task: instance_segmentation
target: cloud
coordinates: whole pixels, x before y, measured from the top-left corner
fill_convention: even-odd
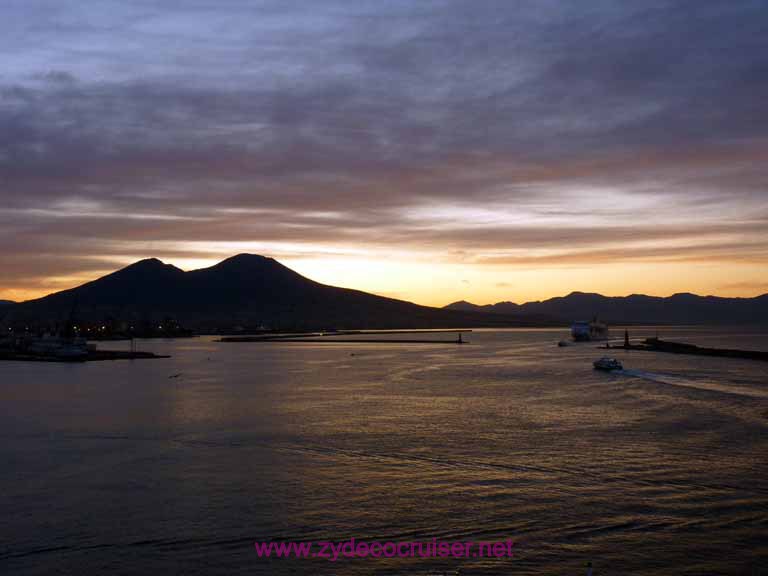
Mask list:
[[[730,260],[761,263],[768,244],[766,182],[768,167],[768,39],[764,33],[768,15],[763,2],[649,2],[633,5],[593,1],[574,4],[550,0],[522,2],[259,2],[228,0],[220,2],[83,2],[65,8],[58,2],[13,3],[0,27],[0,218],[7,286],[28,284],[34,278],[92,272],[94,255],[114,263],[137,251],[199,258],[207,252],[194,242],[209,241],[211,255],[228,242],[270,246],[283,253],[398,249],[427,252],[478,264],[586,265],[613,259],[653,261]]]
[[[762,281],[748,281],[744,282],[727,283],[720,286],[719,288],[726,291],[741,291],[758,294],[768,294],[768,282]]]

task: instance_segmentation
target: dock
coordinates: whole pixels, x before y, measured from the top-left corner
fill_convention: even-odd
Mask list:
[[[372,343],[397,344],[403,343],[414,344],[450,344],[452,345],[468,343],[463,341],[453,340],[406,339],[341,339],[335,338],[331,339],[325,338],[289,338],[273,339],[243,339],[225,340],[228,342],[270,342],[293,343],[355,343],[359,344]],[[224,343],[224,340],[219,341]]]
[[[641,344],[631,344],[627,342],[618,346],[605,345],[606,349],[617,350],[615,349],[646,351],[716,357],[738,358],[745,359],[768,361],[768,351],[747,350],[703,347],[687,343],[667,341],[656,338],[648,338]]]
[[[323,332],[276,334],[266,334],[250,336],[233,336],[223,337],[216,341],[229,343],[240,342],[263,342],[308,343],[352,343],[415,344],[463,344],[468,343],[462,338],[463,333],[471,332],[471,330],[403,330],[381,331],[345,331]],[[380,338],[384,335],[414,334],[428,335],[445,333],[458,335],[454,339],[418,338]],[[381,336],[378,338],[352,338],[352,336]]]
[[[89,351],[87,355],[82,357],[64,357],[49,355],[34,354],[9,350],[0,350],[0,361],[52,362],[65,363],[79,363],[93,361],[122,360],[151,359],[170,358],[170,355],[158,355],[150,352],[102,350]]]

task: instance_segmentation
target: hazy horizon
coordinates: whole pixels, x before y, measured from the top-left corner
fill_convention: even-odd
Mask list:
[[[84,0],[66,4],[40,0],[10,3],[0,28],[0,234],[3,245],[0,299],[24,300],[81,284],[151,254],[185,269],[205,267],[239,251],[267,254],[316,281],[439,307],[461,299],[480,302],[541,300],[576,290],[611,295],[692,293],[750,297],[768,292],[768,108],[768,43],[765,5],[755,0],[736,3],[655,1],[632,6],[600,2],[388,2],[294,1],[161,3]]]

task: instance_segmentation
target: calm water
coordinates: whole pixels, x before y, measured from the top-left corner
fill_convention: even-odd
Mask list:
[[[76,365],[0,363],[0,574],[433,574],[460,568],[462,574],[585,574],[584,563],[593,561],[596,575],[755,575],[768,573],[768,363],[640,352],[617,352],[626,369],[621,375],[594,372],[590,362],[602,354],[589,344],[556,349],[563,330],[475,331],[468,346],[361,344],[220,344],[208,339],[142,342],[139,348],[173,354],[173,359]],[[323,559],[259,559],[253,548],[254,540],[342,540],[350,538],[378,540],[516,540],[517,556],[511,559],[349,559],[331,563]],[[702,344],[768,349],[768,334],[675,328],[660,330],[661,335]],[[635,336],[652,334],[655,329],[632,329]]]

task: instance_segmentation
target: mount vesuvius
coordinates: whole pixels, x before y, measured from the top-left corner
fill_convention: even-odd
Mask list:
[[[350,329],[369,328],[431,328],[526,325],[546,323],[546,319],[529,317],[517,319],[515,314],[502,316],[481,312],[438,309],[354,290],[325,285],[308,279],[271,258],[241,253],[208,268],[185,271],[154,258],[142,260],[91,282],[37,299],[11,305],[4,320],[9,325],[59,326],[68,321],[93,324],[104,322],[148,326],[170,319],[184,327],[198,331],[217,332],[262,327],[284,330]]]

